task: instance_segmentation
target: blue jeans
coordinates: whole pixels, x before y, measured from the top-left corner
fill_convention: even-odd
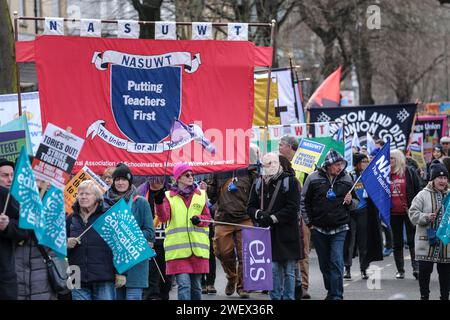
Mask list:
[[[295,272],[297,261],[295,260],[289,260],[282,262],[277,262],[273,261],[272,264],[273,286],[273,290],[270,291],[270,296],[271,300],[295,300]]]
[[[115,291],[114,282],[92,282],[94,283],[82,284],[80,289],[76,289],[72,290],[72,299],[75,300],[115,300]]]
[[[201,280],[202,274],[179,274],[175,275],[178,288],[178,300],[201,300],[202,291],[201,288]]]
[[[129,288],[123,287],[118,289],[117,288],[116,294],[117,300],[142,300],[143,293],[143,289],[141,288]]]
[[[333,235],[327,235],[319,232],[313,229],[311,232],[311,237],[317,252],[319,262],[319,266],[323,276],[325,288],[328,292],[326,299],[331,300],[343,300],[343,283],[344,261],[344,244],[347,232],[346,230]]]

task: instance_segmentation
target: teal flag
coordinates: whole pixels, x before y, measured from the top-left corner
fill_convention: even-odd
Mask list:
[[[444,209],[445,207],[445,212],[441,220],[440,224],[436,233],[436,236],[443,242],[444,246],[448,245],[450,242],[450,206],[449,204],[450,200],[450,196],[447,196],[444,201],[443,203]]]
[[[49,248],[61,258],[67,256],[67,246],[66,223],[66,217],[64,207],[64,198],[63,191],[53,186],[51,186],[43,199],[42,204],[43,204],[42,213],[39,220],[38,227],[34,230],[39,244]]]
[[[113,262],[117,271],[121,274],[128,270],[137,264],[156,255],[149,245],[135,219],[131,211],[130,207],[123,198],[119,201],[93,223],[93,227],[111,248],[113,255]]]
[[[12,196],[19,202],[20,206],[19,227],[23,229],[34,229],[39,216],[41,215],[42,209],[42,203],[40,197],[39,192],[29,159],[24,147],[22,146],[18,160],[15,168],[14,179],[10,191]]]
[[[28,155],[33,155],[31,138],[30,135],[27,119],[25,115],[23,115],[1,126],[0,127],[0,132],[17,131],[21,130],[25,130],[25,138],[26,150]]]

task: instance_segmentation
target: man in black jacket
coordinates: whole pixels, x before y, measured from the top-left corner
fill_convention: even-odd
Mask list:
[[[301,210],[306,213],[307,219],[306,223],[311,227],[311,237],[318,256],[320,269],[322,273],[325,287],[328,292],[326,299],[331,300],[343,300],[343,277],[344,265],[343,248],[346,234],[349,229],[349,212],[356,207],[358,203],[357,198],[350,193],[353,183],[352,179],[348,173],[343,169],[346,167],[346,162],[342,156],[333,149],[330,149],[321,168],[308,176],[303,187],[301,197]]]
[[[8,202],[7,208],[5,211],[4,209],[7,199],[9,190],[1,185],[0,187],[0,300],[17,300],[18,293],[17,280],[17,276],[15,270],[15,258],[14,254],[15,248],[15,243],[24,239],[26,234],[20,231],[18,227],[19,211],[19,205],[11,196]]]

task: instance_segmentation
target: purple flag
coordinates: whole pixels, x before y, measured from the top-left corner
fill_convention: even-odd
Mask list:
[[[250,291],[251,290],[273,290],[272,269],[272,254],[270,229],[261,229],[243,228],[242,233],[242,244],[244,275],[243,274],[244,290]]]

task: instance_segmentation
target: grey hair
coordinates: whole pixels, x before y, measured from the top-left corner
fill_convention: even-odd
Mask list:
[[[94,181],[90,180],[84,180],[86,181],[82,181],[78,187],[78,194],[79,194],[81,189],[89,189],[94,192],[94,193],[96,197],[96,201],[99,202],[103,199],[103,195],[100,189]]]
[[[395,165],[396,166],[391,168],[391,169],[393,173],[399,175],[399,176],[403,176],[405,175],[406,165],[406,158],[404,154],[401,150],[395,149],[390,152],[390,157],[395,159],[396,160]]]
[[[258,145],[254,144],[255,143],[250,143],[249,146],[249,164],[254,164],[258,163],[258,160],[260,160],[260,151]]]
[[[291,135],[286,135],[282,137],[281,136],[280,142],[282,142],[285,144],[289,145],[293,150],[294,151],[296,151],[298,148],[299,143],[297,138]]]

